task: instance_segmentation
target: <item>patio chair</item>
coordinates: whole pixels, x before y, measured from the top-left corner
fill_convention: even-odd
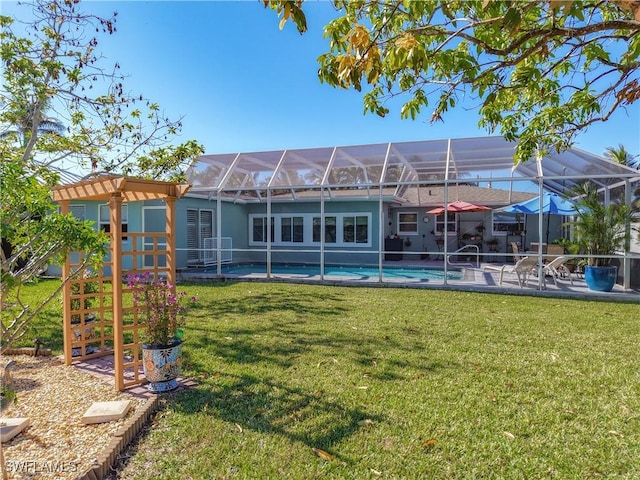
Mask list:
[[[511,242],[512,252],[513,250],[514,263],[517,263],[522,258],[520,255],[518,244],[515,242]]]
[[[572,275],[569,269],[565,265],[571,258],[568,256],[558,256],[548,263],[544,265],[544,274],[549,275],[553,277],[554,283],[557,287],[557,279],[567,276],[573,286],[573,280]]]
[[[549,244],[546,252],[547,256],[545,258],[547,263],[555,260],[560,257],[563,256],[564,252],[564,247],[561,245],[553,244]]]
[[[495,271],[500,273],[499,280],[499,285],[503,284],[504,273],[514,273],[516,276],[518,281],[518,285],[522,288],[527,282],[529,275],[535,274],[538,261],[537,256],[521,257],[514,266],[508,265],[496,266],[488,265],[484,266],[482,270]]]

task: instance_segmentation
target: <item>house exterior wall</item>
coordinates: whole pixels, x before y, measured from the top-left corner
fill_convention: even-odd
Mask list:
[[[370,224],[368,244],[345,247],[325,244],[325,264],[377,264],[379,240],[379,203],[375,201],[325,201],[325,215],[351,213],[368,215]],[[233,263],[266,263],[266,246],[250,244],[251,215],[266,215],[267,204],[239,204],[223,201],[220,211],[222,228],[220,236],[232,238]],[[402,234],[402,257],[406,260],[418,260],[424,251],[437,252],[441,249],[436,243],[435,216],[427,214],[420,207],[389,208],[386,204],[383,208],[383,229],[386,237],[397,231],[399,212],[418,212],[417,233]],[[187,196],[176,201],[176,269],[188,268],[187,253],[187,210],[192,209],[209,210],[213,212],[215,237],[217,201]],[[145,210],[163,208],[165,203],[161,201],[127,202],[127,222],[129,231],[163,231],[164,224],[154,225],[161,218],[158,214],[145,216]],[[298,245],[292,244],[287,246],[271,245],[271,262],[276,263],[320,263],[320,245],[316,243],[306,243]],[[462,233],[469,232],[482,222],[486,228],[482,235],[484,240],[491,237],[491,213],[463,213],[459,220],[459,232],[448,235],[448,251],[453,252],[462,246],[459,238]],[[312,216],[320,215],[320,203],[315,201],[296,201],[284,203],[272,203],[271,208],[272,215],[286,214]],[[73,206],[84,205],[85,219],[95,222],[97,229],[99,225],[99,211],[103,201],[70,202]],[[532,241],[537,241],[537,216],[529,216],[527,220],[527,236],[522,239],[528,244]],[[561,235],[561,217],[552,216],[550,226],[550,242]],[[515,240],[510,237],[499,237],[499,252],[507,253],[511,252],[508,240]],[[50,266],[47,274],[60,276],[61,266]],[[131,250],[131,239],[123,241],[123,251]],[[131,268],[131,259],[125,256],[123,260],[123,268]],[[488,251],[485,244],[481,251]]]
[[[238,204],[222,200],[220,209],[221,227],[220,237],[232,238],[233,264],[252,263],[266,263],[266,245],[258,245],[250,243],[251,215],[266,215],[267,208],[266,204]],[[379,231],[378,202],[372,201],[326,201],[325,206],[325,215],[352,213],[369,215],[369,243],[365,246],[356,245],[349,248],[333,246],[325,243],[325,262],[339,264],[375,264],[378,260]],[[217,201],[185,196],[176,202],[176,232],[177,268],[187,268],[187,209],[206,209],[214,211],[214,225],[217,206]],[[319,244],[304,243],[300,245],[271,245],[271,262],[276,263],[320,263]],[[272,215],[288,214],[309,216],[320,215],[320,202],[304,202],[272,203],[271,208]]]
[[[378,260],[379,232],[379,203],[375,201],[326,201],[324,206],[325,216],[330,216],[334,214],[351,214],[367,215],[369,219],[368,243],[364,245],[355,244],[347,247],[325,243],[324,248],[325,252],[324,261],[328,264],[376,264]],[[234,248],[246,248],[247,252],[234,252],[234,263],[266,263],[266,246],[262,245],[250,244],[251,215],[265,215],[267,211],[267,204],[248,204],[243,215],[234,215],[234,222],[238,224],[245,223],[239,228],[244,228],[244,235],[239,236],[246,242],[242,247],[234,240]],[[320,243],[305,242],[300,244],[278,245],[271,245],[271,262],[276,263],[320,263]],[[304,216],[306,221],[310,221],[311,216],[319,216],[321,211],[320,202],[305,202],[271,203],[271,215],[291,214]],[[222,206],[223,218],[227,206],[224,202]]]
[[[358,200],[342,201],[325,201],[325,215],[352,213],[367,215],[369,219],[369,242],[365,245],[338,246],[326,242],[324,261],[328,264],[377,264],[380,235],[379,212],[379,202]],[[232,238],[233,263],[265,263],[267,259],[266,245],[251,244],[251,215],[266,215],[267,205],[255,203],[245,204],[223,201],[220,209],[221,219],[221,236]],[[510,241],[520,241],[522,250],[530,249],[530,243],[538,241],[538,219],[536,215],[527,216],[525,225],[526,233],[520,236],[496,235],[491,231],[491,212],[471,212],[458,215],[458,233],[448,235],[447,250],[452,253],[464,244],[460,237],[465,233],[475,234],[471,243],[478,243],[482,253],[491,254],[486,242],[489,238],[497,238],[499,242],[495,253],[510,255],[511,251]],[[401,235],[402,251],[399,258],[406,260],[418,260],[424,257],[421,252],[439,252],[443,248],[436,243],[438,236],[435,231],[436,216],[427,214],[424,208],[415,206],[403,207],[391,207],[385,204],[383,208],[383,230],[385,239],[398,231],[398,213],[403,212],[416,212],[418,216],[417,231]],[[213,214],[214,232],[215,237],[217,201],[187,196],[176,201],[176,269],[188,268],[187,253],[187,210],[192,209],[210,210]],[[305,242],[300,244],[271,245],[271,262],[276,263],[320,263],[320,243]],[[144,216],[146,209],[163,209],[164,201],[127,202],[127,225],[130,232],[152,231],[164,231],[164,224],[154,225],[163,217],[158,214]],[[272,215],[292,214],[304,216],[307,222],[312,216],[320,216],[321,202],[304,200],[270,204]],[[98,229],[100,206],[106,202],[84,201],[70,203],[74,206],[83,205],[85,219],[94,222]],[[562,237],[562,216],[550,215],[548,244]],[[60,275],[61,267],[53,265],[46,272],[51,275]],[[132,239],[123,241],[123,251],[130,251]],[[125,255],[122,266],[126,269],[131,267],[131,259]],[[546,215],[543,221],[543,240],[546,235],[547,220]],[[483,224],[486,229],[478,234],[476,227]]]
[[[365,245],[354,245],[347,248],[325,244],[325,262],[339,264],[375,264],[378,260],[379,231],[378,202],[372,201],[326,201],[325,206],[325,215],[350,213],[369,215],[369,242]],[[250,215],[266,214],[266,204],[237,204],[223,201],[220,209],[222,230],[221,237],[231,237],[233,244],[233,263],[266,263],[266,246],[250,244]],[[188,268],[187,255],[187,209],[203,209],[213,211],[215,237],[215,221],[217,201],[192,197],[182,197],[176,203],[176,269]],[[272,245],[272,263],[320,263],[320,245],[306,243],[301,245],[281,246]],[[165,225],[154,224],[159,217],[155,214],[149,224],[149,215],[145,224],[145,209],[163,208],[164,203],[160,201],[127,202],[127,218],[128,230],[132,232],[153,231],[161,230]],[[320,215],[320,202],[297,202],[295,203],[273,203],[271,207],[272,214],[276,215],[281,214]],[[84,219],[95,222],[95,228],[99,228],[99,208],[104,202],[89,201],[71,202],[74,206],[84,205]],[[51,265],[46,273],[59,276],[61,272],[61,266]],[[123,251],[131,251],[131,238],[123,241]],[[131,268],[131,259],[125,256],[123,260],[123,268],[127,269]]]
[[[163,202],[156,201],[152,202],[134,202],[124,203],[127,207],[127,230],[131,232],[143,232],[143,212],[146,207],[151,207],[164,206]],[[84,206],[84,220],[94,222],[94,226],[96,230],[100,227],[100,207],[108,204],[103,201],[71,201],[70,208]],[[45,274],[53,276],[61,276],[62,269],[60,265],[56,265],[50,264]],[[164,224],[162,225],[145,225],[146,231],[164,231]],[[132,259],[128,256],[123,256],[123,269],[132,269]],[[123,251],[131,251],[132,247],[132,238],[126,238],[123,242]],[[104,275],[110,275],[111,273],[107,267]],[[139,250],[143,248],[143,245],[138,245]]]
[[[492,232],[492,215],[491,211],[459,213],[456,223],[457,231],[449,232],[447,239],[447,252],[453,252],[466,245],[478,245],[481,253],[488,254],[490,258],[497,258],[496,254],[512,254],[511,242],[517,242],[521,250],[529,250],[531,242],[539,242],[538,231],[538,215],[522,215],[522,233],[518,235],[511,235],[506,232]],[[421,252],[432,252],[431,256],[443,249],[443,245],[438,245],[438,240],[443,239],[443,235],[436,233],[436,215],[426,213],[425,208],[416,206],[391,207],[390,215],[385,225],[385,237],[395,236],[399,229],[399,214],[404,213],[417,213],[418,223],[416,232],[398,234],[403,241],[403,256],[405,260],[417,260],[422,257]],[[563,237],[563,217],[556,215],[545,215],[543,221],[543,230],[542,235],[543,243],[552,243],[556,240]],[[487,243],[491,239],[498,241],[495,247],[490,247]],[[546,233],[547,225],[549,229],[548,242]],[[477,229],[481,225],[483,229]]]

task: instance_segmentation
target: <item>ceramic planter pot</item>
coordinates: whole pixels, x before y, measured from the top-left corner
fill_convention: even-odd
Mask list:
[[[84,329],[81,327],[79,319],[75,324],[72,320],[72,332],[74,341],[87,340],[93,339],[95,336],[95,329],[94,325],[95,319],[94,315],[91,314],[86,316],[84,323]],[[72,357],[83,356],[82,347],[72,347]],[[85,350],[84,354],[87,355],[94,353],[94,347],[91,345],[85,345]]]
[[[589,289],[595,291],[610,292],[613,288],[616,282],[617,274],[617,266],[585,266],[585,281]]]
[[[149,382],[147,386],[148,390],[154,393],[158,393],[170,391],[178,387],[177,379],[181,371],[181,363],[182,341],[178,340],[170,345],[159,346],[142,344],[142,351],[143,369],[145,377]]]

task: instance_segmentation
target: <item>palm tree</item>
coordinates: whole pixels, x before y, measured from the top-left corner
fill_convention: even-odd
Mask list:
[[[618,147],[606,147],[604,154],[605,158],[620,164],[627,166],[631,168],[640,168],[640,155],[633,155],[628,151],[626,149],[624,145],[620,144],[619,143]]]
[[[0,132],[0,139],[7,139],[11,136],[17,136],[20,140],[21,146],[26,146],[30,139],[34,130],[34,126],[37,125],[35,129],[38,136],[48,134],[63,135],[66,129],[65,125],[58,119],[52,117],[42,116],[42,112],[37,109],[35,105],[27,109],[22,116],[17,119],[14,124]]]

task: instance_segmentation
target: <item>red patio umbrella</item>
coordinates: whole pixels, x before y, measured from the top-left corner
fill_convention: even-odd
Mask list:
[[[463,201],[456,200],[456,201],[449,203],[446,210],[448,213],[477,212],[491,210],[491,207],[484,206],[471,203]],[[439,207],[426,211],[427,214],[431,214],[440,215],[444,213],[445,209],[444,207]]]

